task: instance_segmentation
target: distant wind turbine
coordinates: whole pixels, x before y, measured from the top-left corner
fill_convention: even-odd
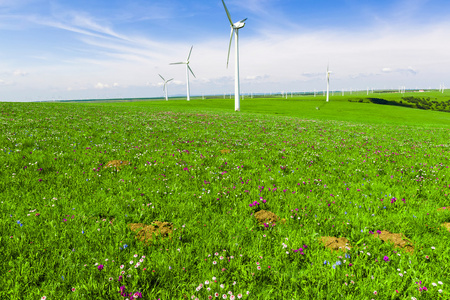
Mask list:
[[[167,83],[173,80],[173,78],[168,80],[165,80],[163,76],[159,74],[158,74],[162,79],[164,82],[163,91],[164,89],[165,97],[166,101],[168,101]]]
[[[235,111],[240,111],[240,93],[239,70],[239,49],[238,34],[238,30],[244,27],[245,25],[246,18],[240,21],[233,23],[229,12],[225,4],[224,0],[222,2],[224,7],[231,26],[230,42],[229,45],[227,61],[227,69],[228,67],[229,59],[233,34],[234,32],[235,38]]]
[[[330,75],[331,71],[329,71],[329,65],[327,65],[327,70],[326,74],[327,82],[327,89],[326,98],[326,102],[329,102],[329,83]]]
[[[189,65],[189,58],[190,58],[193,46],[192,45],[188,56],[186,61],[184,62],[171,63],[170,65],[181,64],[186,64],[186,70],[187,88],[187,101],[190,101],[190,96],[189,79],[189,70],[195,78],[196,78],[195,74],[194,74]]]

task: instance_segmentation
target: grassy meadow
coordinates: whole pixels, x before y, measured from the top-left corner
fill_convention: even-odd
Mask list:
[[[302,96],[285,99],[246,99],[241,102],[241,113],[233,112],[234,102],[228,99],[86,103],[0,103],[0,168],[1,296],[5,299],[420,299],[450,299],[450,160],[450,113],[370,103],[348,102],[352,98],[335,96],[326,104],[323,96]],[[450,96],[436,93],[437,101],[446,101]]]

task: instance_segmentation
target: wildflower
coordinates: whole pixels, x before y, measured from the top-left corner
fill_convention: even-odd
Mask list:
[[[105,267],[103,265],[99,265],[98,268],[98,270],[101,270]]]
[[[388,260],[389,262],[389,257],[388,256],[384,256],[383,260],[387,262]]]
[[[75,292],[76,289],[74,288],[70,289],[73,291],[71,292]]]
[[[377,291],[372,292],[375,294],[373,295],[377,295]]]

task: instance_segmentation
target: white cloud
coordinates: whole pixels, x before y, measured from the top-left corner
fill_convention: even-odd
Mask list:
[[[29,73],[25,71],[19,70],[20,69],[16,70],[13,72],[14,77],[15,76],[27,76]]]
[[[0,79],[0,86],[10,86],[15,85],[15,83],[11,81],[6,81],[2,79]]]
[[[98,82],[94,87],[97,89],[104,89],[109,88],[109,85],[108,84],[104,84],[100,82]]]

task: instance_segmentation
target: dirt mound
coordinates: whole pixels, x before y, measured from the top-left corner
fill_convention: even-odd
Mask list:
[[[374,238],[379,238],[383,241],[385,242],[389,242],[393,243],[395,248],[400,248],[404,250],[409,253],[413,253],[414,252],[414,248],[411,241],[406,238],[403,234],[399,233],[391,233],[388,231],[384,230],[379,233],[375,232],[374,234]]]
[[[442,226],[448,230],[450,233],[450,223],[448,222],[446,223],[441,224],[441,226]]]
[[[137,232],[136,237],[138,239],[146,244],[150,244],[155,237],[157,240],[159,235],[163,240],[166,236],[172,241],[173,229],[173,223],[167,222],[162,222],[155,220],[149,225],[141,223],[131,223],[127,225],[133,232]]]
[[[219,151],[222,153],[229,153],[232,151],[228,149],[224,149]]]
[[[323,243],[325,247],[330,249],[333,250],[340,250],[344,252],[351,249],[351,247],[350,243],[348,239],[344,237],[337,238],[335,237],[325,236],[320,238],[321,242]]]
[[[105,168],[109,168],[113,167],[118,171],[124,166],[132,164],[128,161],[120,160],[111,160],[113,161],[109,161],[104,167]]]
[[[265,223],[268,224],[274,224],[279,221],[283,224],[287,221],[285,219],[281,219],[275,214],[269,211],[264,210],[260,210],[254,214],[254,216],[257,220],[259,225],[261,225]]]

